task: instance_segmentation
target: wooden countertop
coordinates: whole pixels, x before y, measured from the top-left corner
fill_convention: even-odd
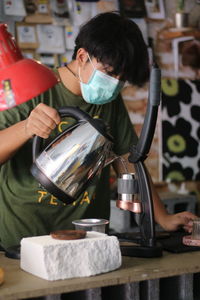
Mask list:
[[[92,277],[71,279],[55,281],[48,281],[32,275],[20,269],[20,264],[19,260],[12,259],[5,257],[3,252],[0,252],[0,266],[5,270],[5,281],[0,287],[0,299],[18,299],[36,297],[53,294],[57,294],[67,292],[71,292],[75,291],[121,284],[152,279],[167,277],[189,273],[195,273],[200,272],[200,251],[190,252],[178,254],[173,254],[166,252],[163,253],[163,257],[157,258],[145,258],[123,257],[123,262],[121,268],[112,272],[107,273]]]

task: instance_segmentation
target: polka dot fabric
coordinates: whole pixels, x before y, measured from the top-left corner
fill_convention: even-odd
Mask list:
[[[195,80],[171,79],[164,78],[162,81],[162,151],[163,155],[162,164],[162,176],[164,181],[168,179],[176,181],[189,180],[200,180],[200,142],[199,144],[200,136],[200,81]]]

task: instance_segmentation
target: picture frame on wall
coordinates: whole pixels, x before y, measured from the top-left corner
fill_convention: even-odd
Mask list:
[[[165,14],[164,1],[162,0],[145,0],[145,4],[147,15],[148,18],[153,19],[161,20],[165,18]]]
[[[30,24],[22,22],[18,22],[17,24],[16,22],[16,32],[17,42],[20,48],[23,49],[35,49],[39,46],[37,33],[36,30],[35,24]]]
[[[144,0],[119,0],[120,11],[122,15],[125,15],[126,17],[133,18],[142,18],[146,17],[146,10]]]

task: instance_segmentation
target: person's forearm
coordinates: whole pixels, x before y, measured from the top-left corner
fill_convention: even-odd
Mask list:
[[[167,215],[168,213],[166,209],[157,192],[155,188],[155,187],[152,182],[151,183],[152,196],[154,212],[154,218],[155,220],[158,224],[162,224],[163,218],[163,217]],[[149,180],[151,181],[151,179]]]
[[[27,142],[30,137],[26,132],[25,123],[26,125],[26,120],[24,120],[10,127],[0,131],[0,164],[2,164],[9,160],[22,145]]]
[[[40,103],[33,109],[26,120],[21,121],[14,125],[1,131],[0,132],[0,164],[4,163],[12,157],[19,148],[35,135],[39,136],[42,138],[47,139],[52,131],[60,122],[60,116],[57,110],[43,103]]]

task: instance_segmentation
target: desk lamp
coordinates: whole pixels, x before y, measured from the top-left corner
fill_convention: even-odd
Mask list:
[[[122,255],[144,257],[158,257],[162,255],[162,248],[156,245],[153,206],[152,200],[151,185],[148,173],[144,163],[150,148],[154,134],[157,118],[158,109],[160,102],[160,92],[161,74],[160,70],[156,64],[153,64],[150,77],[150,85],[147,109],[144,122],[140,136],[136,146],[131,147],[130,151],[129,162],[133,163],[135,167],[135,174],[122,174],[118,180],[118,199],[116,204],[118,208],[130,211],[134,213],[135,221],[139,227],[141,236],[139,240],[139,245],[135,245],[124,243],[121,246]],[[140,199],[140,202],[134,200],[136,193]],[[132,239],[128,240],[122,236],[123,241],[127,242],[131,242]]]
[[[24,58],[14,38],[7,30],[7,24],[0,24],[0,111],[8,109],[27,101],[32,98],[35,97],[56,84],[58,80],[52,71],[48,68],[35,60],[29,59]]]
[[[7,30],[7,24],[0,24],[0,111],[4,111],[13,107],[21,104],[25,102],[47,90],[59,82],[55,75],[49,68],[34,60],[24,58],[14,38]],[[10,252],[7,252],[6,256],[14,258],[19,258],[19,247],[13,247]]]

